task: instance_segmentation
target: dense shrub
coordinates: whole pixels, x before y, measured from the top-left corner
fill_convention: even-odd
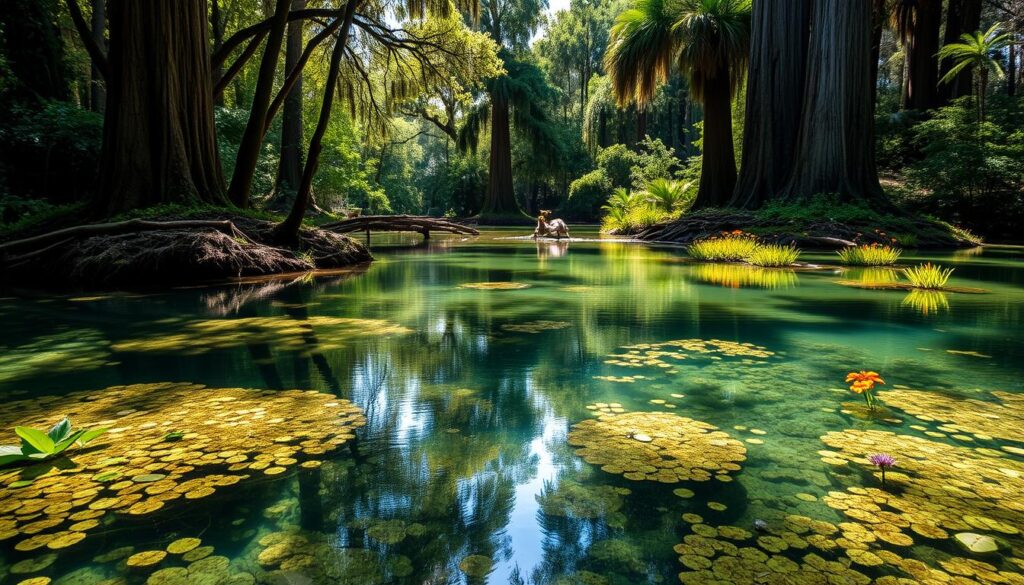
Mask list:
[[[614,189],[613,185],[605,170],[599,168],[588,173],[577,179],[570,184],[567,203],[562,211],[564,216],[568,219],[581,220],[590,220],[599,217],[601,208],[608,200]]]
[[[102,139],[102,116],[79,108],[69,102],[46,102],[38,109],[25,106],[14,107],[0,123],[0,175],[4,180],[4,190],[13,196],[43,199],[58,205],[84,199],[96,183]]]
[[[982,123],[977,123],[975,110],[969,97],[959,100],[954,105],[938,109],[931,118],[920,123],[913,129],[913,139],[923,157],[907,170],[908,187],[906,198],[916,209],[981,232],[990,237],[1020,239],[1019,227],[1024,218],[1024,109],[1019,99],[993,96],[988,101],[988,119]]]

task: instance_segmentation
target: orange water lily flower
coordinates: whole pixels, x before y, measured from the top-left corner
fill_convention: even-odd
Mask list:
[[[846,382],[850,384],[850,390],[855,393],[864,395],[870,409],[874,407],[874,398],[871,393],[876,384],[886,384],[877,372],[863,370],[859,372],[850,372],[846,377]]]

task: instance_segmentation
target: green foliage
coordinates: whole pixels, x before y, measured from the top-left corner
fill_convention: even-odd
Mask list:
[[[631,187],[633,168],[640,164],[639,154],[624,144],[615,144],[606,148],[599,150],[596,159],[598,167],[604,170],[614,187]]]
[[[903,269],[903,273],[913,287],[924,289],[939,289],[944,288],[954,269],[945,269],[929,262],[914,267]]]
[[[422,189],[424,196],[424,204],[429,215],[463,217],[472,216],[479,212],[483,193],[486,191],[488,171],[487,163],[484,157],[472,154],[463,154],[453,149],[446,164],[442,154],[430,158],[441,159],[438,163],[423,169]]]
[[[696,194],[690,183],[661,179],[656,179],[647,183],[643,196],[648,203],[656,208],[666,212],[686,211],[692,204]]]
[[[592,171],[575,180],[570,184],[568,200],[562,211],[564,216],[569,219],[591,219],[597,217],[601,209],[610,198],[614,190],[612,182],[604,169],[599,168]]]
[[[36,106],[15,106],[0,122],[0,180],[5,180],[8,193],[18,196],[49,200],[54,203],[68,203],[82,199],[95,183],[102,140],[103,116],[82,109],[69,102],[48,101]],[[9,222],[17,218],[4,218]]]
[[[225,178],[231,177],[234,170],[237,153],[251,112],[246,108],[215,108],[215,124],[219,154]],[[274,190],[278,166],[278,150],[280,142],[280,124],[278,119],[278,123],[272,126],[261,146],[252,184],[252,193],[264,195],[270,193]]]
[[[903,250],[896,247],[885,245],[881,246],[874,244],[872,245],[862,245],[849,247],[842,249],[837,252],[843,264],[857,266],[883,266],[894,265],[898,260]]]
[[[71,420],[66,417],[59,422],[46,432],[29,427],[19,426],[15,428],[15,432],[22,440],[21,446],[0,446],[0,467],[32,461],[41,461],[57,457],[74,445],[82,447],[106,432],[104,428],[88,430],[83,429],[73,430]]]
[[[936,110],[931,117],[913,127],[913,143],[924,155],[907,170],[907,201],[915,209],[992,235],[1011,238],[1019,234],[1019,227],[1024,219],[1024,109],[1019,99],[992,96],[989,101],[988,114],[984,122],[976,122],[970,106],[970,98],[963,98],[952,105]]]
[[[675,214],[667,213],[647,203],[640,203],[627,208],[616,208],[608,213],[602,220],[602,231],[609,233],[613,232],[621,235],[634,234],[652,226],[674,218]]]
[[[762,267],[784,267],[793,265],[797,260],[801,252],[794,245],[766,244],[758,244],[750,254],[744,260],[750,264]]]
[[[736,262],[743,261],[750,257],[758,246],[757,239],[750,234],[742,233],[728,233],[718,237],[712,237],[697,241],[687,247],[687,252],[690,257],[696,260],[715,262]]]
[[[636,0],[630,9],[620,13],[613,27],[605,64],[620,103],[636,102],[643,105],[652,99],[658,86],[666,81],[674,66],[687,74],[692,95],[699,101],[703,101],[706,82],[724,71],[728,72],[733,90],[738,88],[746,72],[745,65],[749,57],[752,6],[750,0]]]

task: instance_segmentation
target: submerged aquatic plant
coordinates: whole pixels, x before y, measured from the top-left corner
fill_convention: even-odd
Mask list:
[[[736,262],[746,260],[758,245],[755,237],[740,230],[735,230],[731,232],[724,232],[721,236],[709,238],[695,242],[687,248],[687,252],[692,259],[707,261],[732,261]]]
[[[868,461],[873,465],[880,469],[881,473],[881,481],[883,488],[885,484],[886,471],[889,469],[896,466],[896,459],[891,455],[883,453],[879,453],[868,456]]]
[[[954,270],[953,268],[945,269],[929,262],[910,268],[903,269],[903,273],[910,282],[911,286],[922,289],[940,289],[944,287]]]
[[[29,427],[21,426],[15,427],[15,432],[22,440],[22,444],[18,446],[0,446],[0,467],[31,461],[41,461],[58,456],[74,445],[82,447],[104,433],[108,430],[104,428],[89,430],[81,429],[73,430],[71,420],[67,416],[46,432]]]
[[[798,258],[801,252],[793,245],[767,244],[758,244],[745,260],[749,263],[761,267],[784,267],[793,265]]]
[[[843,264],[858,266],[886,266],[895,264],[902,253],[901,249],[893,246],[885,245],[881,246],[876,243],[869,245],[852,246],[842,249],[837,252]]]
[[[846,377],[846,382],[850,384],[850,390],[855,393],[864,395],[869,410],[874,410],[875,399],[873,393],[874,388],[876,384],[886,384],[877,372],[863,370],[859,372],[850,372]]]

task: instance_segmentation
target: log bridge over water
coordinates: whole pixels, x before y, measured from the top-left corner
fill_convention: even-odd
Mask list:
[[[365,232],[369,243],[370,231],[409,232],[416,232],[422,234],[425,240],[429,240],[431,231],[468,235],[480,235],[477,229],[445,219],[423,216],[401,215],[374,215],[370,216],[360,216],[322,225],[320,228],[341,234],[346,234],[356,232]]]

